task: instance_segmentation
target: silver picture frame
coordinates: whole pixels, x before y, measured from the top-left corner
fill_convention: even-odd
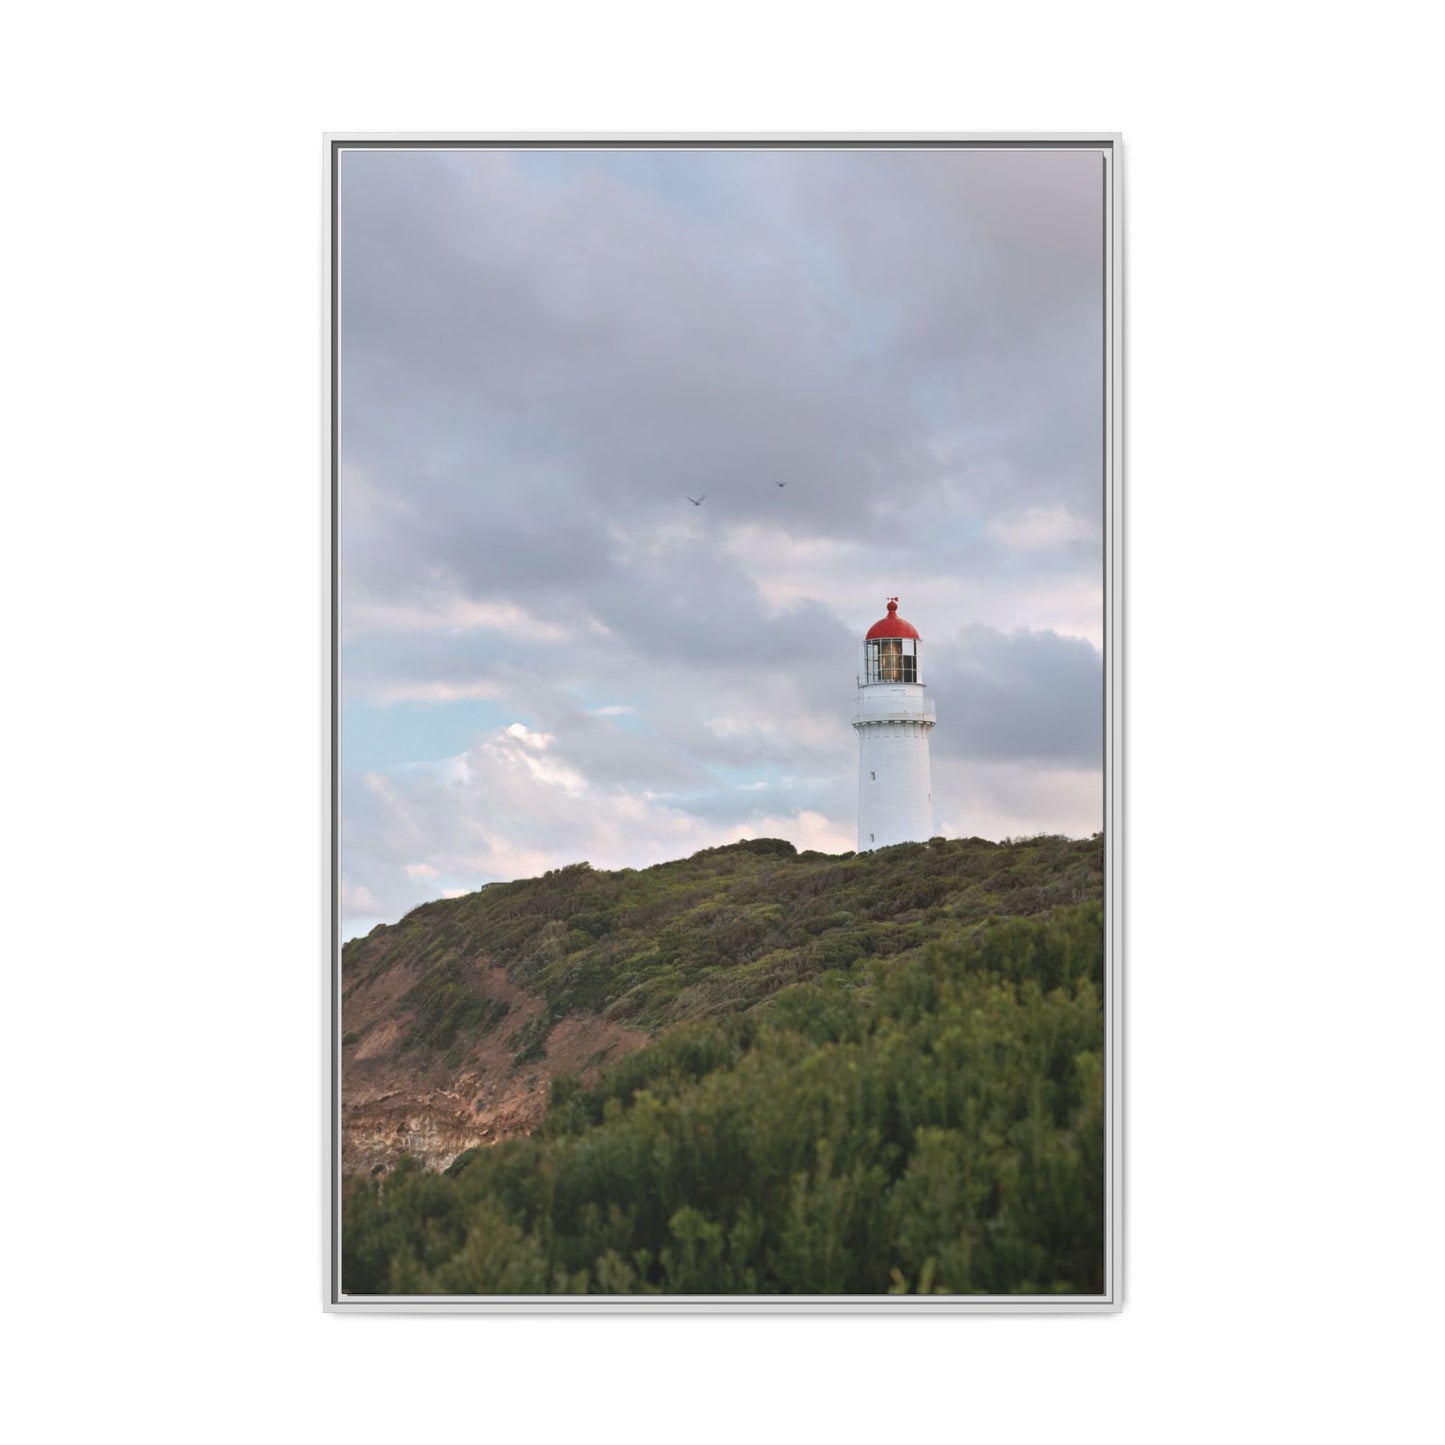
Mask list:
[[[984,133],[448,133],[336,132],[323,137],[322,507],[324,544],[321,643],[324,704],[321,886],[328,901],[321,952],[321,1209],[323,1309],[338,1313],[875,1313],[1114,1313],[1124,1304],[1125,1124],[1123,746],[1124,699],[1123,548],[1124,527],[1123,390],[1122,136],[1114,131]],[[754,147],[1072,149],[1098,152],[1103,174],[1103,429],[1104,897],[1106,974],[1105,1023],[1105,1289],[1098,1296],[878,1296],[348,1296],[341,1291],[341,1104],[342,1070],[340,869],[339,388],[339,170],[345,152],[364,148],[444,148],[521,147],[713,148]]]

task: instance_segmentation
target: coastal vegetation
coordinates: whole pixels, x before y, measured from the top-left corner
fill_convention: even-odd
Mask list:
[[[442,1068],[498,1030],[518,1063],[546,1070],[549,1030],[564,1018],[597,1014],[647,1030],[651,1042],[598,1070],[551,1073],[546,1115],[533,1135],[465,1150],[440,1172],[403,1157],[393,1170],[348,1178],[343,1188],[343,1287],[348,1294],[652,1294],[1098,1293],[1104,1285],[1104,947],[1101,838],[913,843],[858,857],[800,853],[781,840],[753,840],[645,870],[599,871],[582,864],[423,907],[345,948],[343,993],[391,969],[403,969],[404,1048]],[[480,955],[544,1003],[510,1036],[507,1005],[473,990],[467,963]]]

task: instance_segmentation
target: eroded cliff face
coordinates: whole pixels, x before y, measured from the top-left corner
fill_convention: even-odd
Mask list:
[[[474,993],[506,1007],[506,1017],[491,1032],[452,1051],[460,1062],[445,1062],[432,1050],[403,1047],[416,1016],[401,1000],[419,979],[418,966],[397,965],[361,982],[344,997],[342,1007],[342,1172],[373,1175],[389,1171],[403,1154],[412,1154],[431,1168],[443,1169],[464,1149],[530,1134],[542,1121],[553,1076],[580,1073],[585,1084],[593,1084],[602,1066],[641,1046],[649,1037],[642,1030],[594,1016],[567,1017],[539,1035],[544,1000],[513,983],[504,969],[477,958],[467,965],[467,984]]]

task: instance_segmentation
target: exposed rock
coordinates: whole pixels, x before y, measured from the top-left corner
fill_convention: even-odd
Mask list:
[[[353,987],[343,1002],[343,1034],[355,1040],[342,1048],[342,1171],[369,1175],[389,1170],[403,1154],[411,1154],[432,1168],[443,1169],[465,1149],[532,1134],[545,1114],[551,1078],[578,1072],[586,1084],[594,1083],[602,1065],[641,1046],[649,1036],[642,1030],[594,1016],[564,1017],[545,1036],[542,1056],[517,1064],[518,1035],[544,1008],[543,1000],[516,985],[502,968],[477,959],[469,971],[469,983],[478,994],[508,1004],[505,1023],[465,1048],[459,1065],[450,1068],[426,1050],[401,1048],[414,1017],[400,1002],[418,976],[411,967],[392,968]]]

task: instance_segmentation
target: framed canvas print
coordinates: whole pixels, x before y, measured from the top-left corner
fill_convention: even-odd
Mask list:
[[[334,1310],[1116,1310],[1122,1301],[1119,641],[1119,137],[1091,136],[331,136],[326,139],[328,306],[326,322],[331,687],[327,866],[332,926],[325,963],[325,1306]]]

